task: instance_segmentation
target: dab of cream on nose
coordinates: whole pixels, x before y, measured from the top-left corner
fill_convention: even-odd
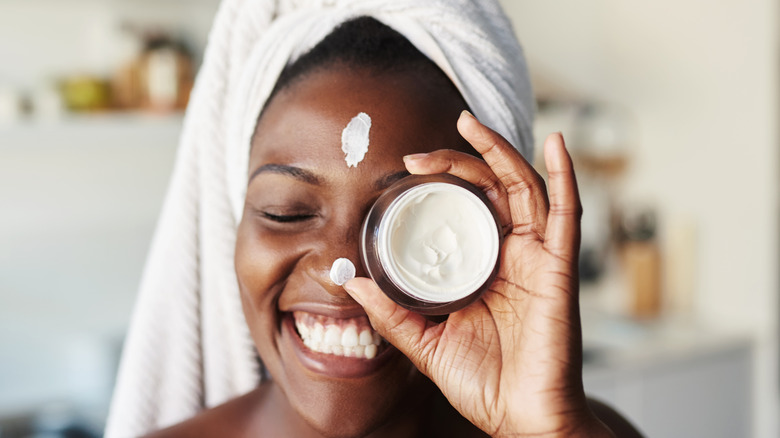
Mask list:
[[[369,133],[371,126],[371,119],[365,112],[360,112],[355,118],[354,116],[342,132],[342,151],[346,154],[345,159],[348,167],[357,167],[358,163],[363,160],[368,150],[369,140]]]
[[[349,280],[355,277],[356,273],[356,269],[353,263],[348,258],[339,258],[333,262],[329,275],[331,281],[337,285],[341,286]]]

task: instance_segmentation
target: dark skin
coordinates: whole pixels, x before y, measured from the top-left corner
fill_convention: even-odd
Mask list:
[[[256,390],[152,436],[416,437],[421,436],[614,436],[589,405],[582,389],[575,253],[579,242],[579,204],[571,163],[559,135],[550,137],[545,147],[551,184],[550,201],[540,177],[511,145],[468,115],[460,115],[466,103],[442,80],[410,72],[380,73],[337,66],[310,73],[276,95],[259,120],[251,151],[246,204],[238,231],[235,262],[244,313],[257,349],[272,378]],[[327,275],[334,260],[343,256],[357,263],[359,277],[366,276],[358,264],[358,233],[366,212],[386,187],[409,173],[452,173],[484,189],[510,233],[503,248],[500,277],[482,299],[439,324],[397,307],[368,278],[356,278],[340,288]],[[346,359],[309,352],[297,339],[289,315],[300,310],[333,318],[367,316],[376,330],[393,345],[373,359]],[[347,168],[341,148],[341,131],[359,111],[372,116],[369,152],[356,168]],[[620,436],[634,436],[609,409],[598,410]]]

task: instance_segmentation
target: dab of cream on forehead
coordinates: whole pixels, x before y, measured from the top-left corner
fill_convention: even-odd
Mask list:
[[[369,140],[369,133],[371,126],[371,119],[365,112],[360,112],[355,118],[354,116],[342,132],[342,151],[346,154],[345,159],[348,167],[357,167],[358,163],[363,160],[368,150]]]

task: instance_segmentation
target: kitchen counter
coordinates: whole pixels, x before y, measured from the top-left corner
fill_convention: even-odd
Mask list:
[[[753,367],[754,347],[750,337],[741,333],[699,326],[694,323],[678,320],[660,320],[649,324],[584,314],[583,323],[584,329],[585,359],[583,378],[586,391],[590,396],[607,402],[626,416],[648,436],[729,438],[751,436]]]

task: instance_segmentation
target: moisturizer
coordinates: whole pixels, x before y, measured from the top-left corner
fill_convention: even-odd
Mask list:
[[[345,159],[348,167],[357,167],[358,163],[363,160],[368,150],[369,140],[369,134],[371,126],[371,119],[366,113],[362,112],[352,118],[342,132],[342,151],[346,154]]]
[[[332,282],[337,285],[341,286],[349,280],[355,277],[356,273],[356,269],[353,263],[348,258],[339,258],[333,262],[329,275]]]
[[[470,191],[457,185],[443,182],[432,182],[413,186],[392,202],[385,213],[377,233],[377,250],[389,279],[414,298],[433,303],[444,303],[459,300],[472,294],[485,284],[496,266],[499,247],[499,236],[494,216],[483,200]]]

